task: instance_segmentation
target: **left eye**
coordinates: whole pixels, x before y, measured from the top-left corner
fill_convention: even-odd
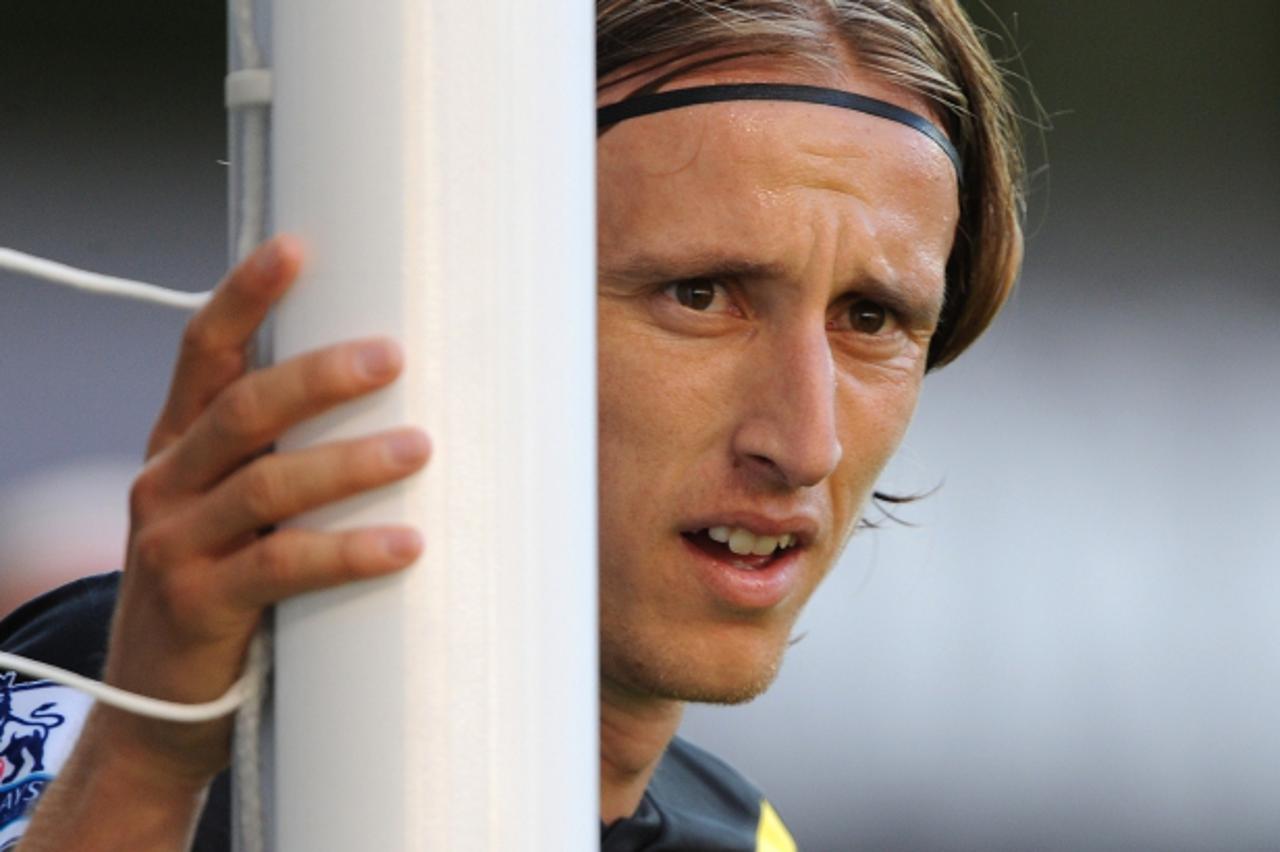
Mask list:
[[[848,317],[850,325],[853,330],[863,334],[877,334],[883,330],[889,319],[888,312],[882,304],[868,299],[860,299],[850,305],[848,311]]]

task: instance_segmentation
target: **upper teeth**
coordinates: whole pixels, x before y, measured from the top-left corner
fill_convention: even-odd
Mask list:
[[[735,555],[757,555],[764,556],[772,554],[775,550],[789,548],[796,542],[795,534],[786,533],[779,536],[757,535],[746,529],[726,526],[716,526],[708,529],[707,534],[714,541],[726,544]]]

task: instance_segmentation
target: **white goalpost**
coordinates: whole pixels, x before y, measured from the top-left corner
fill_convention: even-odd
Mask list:
[[[308,248],[305,273],[274,318],[274,358],[369,334],[394,336],[406,350],[406,373],[394,387],[292,432],[282,448],[358,435],[410,422],[425,427],[435,447],[428,469],[407,483],[312,514],[298,523],[333,528],[393,521],[417,524],[426,537],[425,555],[404,575],[289,602],[276,615],[274,692],[267,719],[270,848],[281,850],[582,850],[598,847],[595,480],[593,12],[587,2],[476,2],[472,0],[275,0],[257,15],[270,82],[270,203],[273,230],[300,235]]]

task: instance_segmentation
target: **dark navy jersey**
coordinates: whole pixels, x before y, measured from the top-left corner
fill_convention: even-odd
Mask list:
[[[602,828],[602,852],[701,850],[722,850],[728,852],[794,852],[796,846],[779,817],[757,788],[719,759],[686,741],[676,737],[669,745],[635,815]]]
[[[711,852],[793,852],[796,847],[782,822],[758,790],[723,762],[679,737],[671,742],[634,816],[601,827],[602,852]],[[0,852],[13,848],[27,823],[29,813],[72,749],[90,702],[66,688],[0,672]],[[0,622],[0,649],[97,679],[101,673],[120,574],[109,574],[77,581],[28,603]],[[212,787],[192,849],[198,852],[227,852],[231,846],[229,778],[223,772]]]
[[[81,579],[23,605],[0,622],[0,650],[43,662],[95,679],[101,678],[107,640],[119,579],[119,573]],[[50,753],[68,755],[83,723],[83,715],[64,712],[63,707],[81,696],[65,688],[45,683],[21,683],[22,678],[0,674],[0,708],[6,691],[29,705],[54,704],[53,710],[68,718],[68,722],[45,731],[43,767],[37,770],[29,750],[5,757],[10,776],[0,774],[0,802],[26,785],[27,808],[20,810],[0,810],[0,852],[7,852],[25,827],[26,815],[62,763],[49,760]],[[192,849],[198,852],[229,852],[231,845],[229,773],[222,773],[212,785]],[[9,737],[0,718],[0,751]],[[33,778],[41,782],[32,796]]]

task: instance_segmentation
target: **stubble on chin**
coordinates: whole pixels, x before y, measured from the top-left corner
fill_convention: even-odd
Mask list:
[[[782,642],[775,652],[744,663],[720,664],[688,650],[634,636],[627,632],[620,636],[601,638],[601,678],[606,687],[639,700],[649,699],[727,705],[744,704],[763,694],[774,682],[779,672],[786,644]]]

